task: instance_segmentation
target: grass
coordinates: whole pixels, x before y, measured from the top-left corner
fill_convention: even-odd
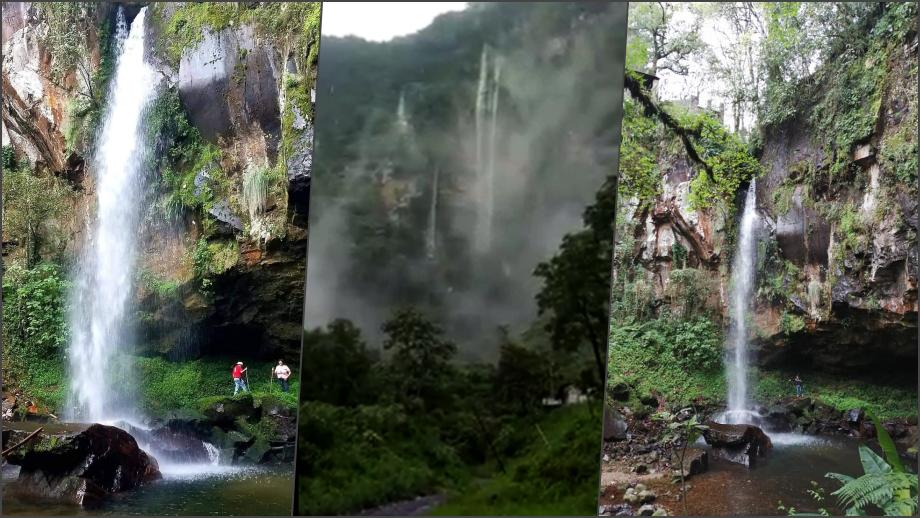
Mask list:
[[[916,416],[917,412],[918,399],[916,390],[911,390],[867,383],[845,377],[811,372],[802,372],[805,395],[841,411],[859,408],[870,410],[881,419]],[[751,372],[753,378],[758,380],[753,389],[754,398],[764,404],[794,394],[793,385],[788,380],[796,373],[780,371],[755,371]]]
[[[137,357],[136,362],[136,371],[140,379],[140,406],[147,414],[153,416],[163,416],[174,412],[199,408],[203,402],[210,400],[218,400],[233,394],[233,384],[230,373],[234,360],[230,358],[212,358],[183,362],[173,362],[157,357]],[[258,362],[247,365],[250,383],[249,388],[256,402],[271,397],[276,399],[289,408],[296,408],[299,390],[299,382],[292,379],[289,393],[282,392],[277,384],[270,382],[270,373],[274,362]]]
[[[710,403],[725,403],[727,387],[723,369],[719,368],[710,370],[686,369],[671,363],[655,363],[648,358],[647,348],[619,347],[611,345],[609,355],[608,386],[624,381],[634,387],[637,398],[655,392],[664,396],[669,403],[683,405],[699,400]],[[805,395],[842,411],[859,408],[871,410],[882,419],[916,416],[918,400],[916,390],[871,383],[857,379],[818,372],[800,372],[805,382]],[[794,385],[789,381],[796,373],[777,370],[763,370],[752,367],[748,378],[753,381],[750,391],[753,399],[762,404],[768,404],[794,394]]]
[[[448,494],[447,502],[433,510],[432,514],[461,516],[478,515],[590,515],[596,512],[599,481],[598,462],[601,440],[601,406],[598,401],[560,408],[533,422],[518,422],[516,433],[526,443],[518,456],[505,460],[506,473],[502,472],[493,465],[493,475],[483,480],[473,480]]]

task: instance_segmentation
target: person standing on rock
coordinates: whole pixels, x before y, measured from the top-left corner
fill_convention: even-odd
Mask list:
[[[291,374],[290,368],[284,364],[283,360],[279,360],[278,365],[273,368],[273,374],[278,380],[283,392],[289,392],[289,382],[288,380]]]
[[[797,397],[801,397],[803,393],[803,384],[802,380],[798,374],[796,374],[795,378],[792,380],[795,386],[796,394]]]
[[[245,392],[250,392],[243,378],[244,373],[248,370],[244,366],[243,362],[237,362],[232,371],[232,376],[234,383],[234,396],[236,396],[241,389]]]

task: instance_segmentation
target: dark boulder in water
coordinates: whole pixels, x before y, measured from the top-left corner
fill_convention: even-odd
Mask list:
[[[38,498],[60,500],[86,506],[97,504],[111,494],[133,489],[141,485],[162,478],[156,460],[142,450],[130,434],[116,427],[96,424],[78,433],[61,436],[49,436],[32,444],[28,444],[11,453],[8,458],[9,463],[20,467],[16,490]]]
[[[705,424],[709,427],[703,434],[706,441],[712,448],[713,456],[754,468],[757,458],[765,456],[772,448],[772,443],[768,436],[757,426],[745,424],[732,425],[715,423],[710,421]]]

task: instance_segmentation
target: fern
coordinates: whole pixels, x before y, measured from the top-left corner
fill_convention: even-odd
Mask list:
[[[906,516],[913,515],[917,509],[918,478],[916,474],[910,473],[906,470],[901,462],[894,444],[886,430],[874,416],[868,415],[875,425],[879,442],[886,458],[882,458],[865,445],[859,445],[859,452],[864,474],[857,478],[835,473],[827,473],[826,477],[831,478],[843,483],[842,487],[832,493],[846,509],[847,516],[864,515],[866,507],[873,506],[882,510],[886,516]]]
[[[832,494],[838,497],[841,503],[848,508],[861,511],[871,505],[880,508],[887,515],[907,516],[913,514],[917,506],[916,498],[909,495],[916,495],[917,487],[917,475],[906,473],[889,472],[885,473],[867,474],[850,481]],[[901,498],[904,494],[908,498]]]

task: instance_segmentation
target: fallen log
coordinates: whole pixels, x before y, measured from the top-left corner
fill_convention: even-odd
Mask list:
[[[40,427],[34,431],[21,441],[13,446],[7,449],[2,452],[0,452],[0,456],[5,457],[10,453],[28,442],[34,438],[39,433],[43,430],[43,427]]]

